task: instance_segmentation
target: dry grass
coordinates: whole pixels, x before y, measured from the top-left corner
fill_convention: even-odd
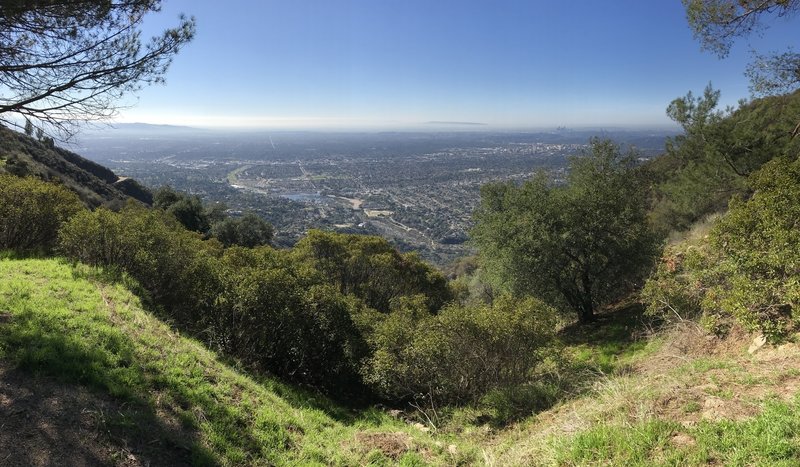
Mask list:
[[[721,213],[715,213],[707,216],[703,219],[693,224],[688,230],[681,232],[672,232],[667,240],[667,245],[675,245],[681,243],[695,244],[699,243],[708,236],[715,222],[721,217]]]
[[[648,454],[648,459],[654,463],[667,462],[667,451],[692,452],[702,449],[692,432],[695,428],[715,423],[746,422],[761,414],[768,401],[792,401],[800,390],[800,345],[793,343],[765,347],[751,355],[747,350],[754,337],[738,329],[734,330],[725,338],[710,336],[692,322],[682,322],[661,333],[661,343],[656,351],[634,363],[628,374],[600,378],[586,395],[564,403],[494,437],[485,452],[488,465],[546,465],[583,462],[565,460],[564,450],[571,440],[604,427],[614,427],[633,433],[655,427],[667,435],[666,448],[660,448]]]

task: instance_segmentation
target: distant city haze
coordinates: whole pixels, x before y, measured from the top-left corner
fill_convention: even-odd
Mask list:
[[[664,110],[671,100],[691,90],[699,93],[710,82],[723,93],[723,107],[748,96],[748,83],[742,73],[752,50],[772,52],[796,41],[797,18],[778,19],[761,37],[737,45],[726,60],[701,50],[687,26],[681,1],[577,1],[565,2],[519,1],[470,2],[458,1],[275,1],[205,1],[168,0],[160,13],[147,18],[145,35],[153,35],[176,22],[180,12],[197,17],[197,38],[178,54],[167,76],[167,85],[146,88],[128,102],[116,121],[231,128],[334,129],[451,129],[488,130],[569,127],[664,127],[670,125]]]

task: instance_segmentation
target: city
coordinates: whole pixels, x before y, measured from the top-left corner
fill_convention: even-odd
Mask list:
[[[131,129],[105,132],[103,138],[83,137],[81,152],[104,163],[118,173],[133,177],[154,189],[166,185],[201,196],[208,203],[223,202],[232,214],[254,211],[276,226],[275,246],[290,247],[313,228],[349,233],[381,235],[403,251],[417,251],[423,258],[442,268],[473,251],[468,241],[472,210],[478,205],[481,186],[492,181],[523,181],[542,170],[556,180],[562,180],[568,157],[582,154],[593,132],[561,130],[535,133],[483,132],[358,134],[354,133],[219,133],[178,127],[155,129],[145,125]],[[607,135],[633,147],[644,160],[660,153],[669,131],[616,131]]]

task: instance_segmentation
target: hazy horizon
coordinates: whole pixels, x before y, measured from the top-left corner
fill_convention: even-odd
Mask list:
[[[85,129],[84,133],[90,134],[112,130],[127,130],[139,128],[144,131],[162,129],[193,130],[226,133],[297,132],[332,133],[401,133],[405,132],[414,133],[436,132],[441,133],[501,133],[510,132],[521,133],[615,131],[636,131],[679,132],[681,127],[671,122],[650,125],[620,124],[594,124],[567,126],[559,125],[537,126],[501,126],[472,122],[467,123],[457,122],[422,122],[403,125],[379,124],[357,126],[290,126],[228,126],[194,125],[175,123],[158,123],[139,121],[113,122],[106,124],[95,124]]]

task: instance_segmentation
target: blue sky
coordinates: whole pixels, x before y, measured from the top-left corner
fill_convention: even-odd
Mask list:
[[[797,42],[797,19],[779,20],[762,36],[739,42],[725,61],[701,50],[688,28],[680,0],[457,0],[322,0],[260,1],[164,0],[162,12],[147,19],[145,35],[176,23],[179,12],[197,17],[197,37],[176,56],[165,85],[146,88],[127,102],[134,107],[124,110],[118,120],[189,125],[282,128],[417,128],[432,120],[487,123],[486,129],[600,126],[668,126],[664,110],[671,100],[691,90],[699,93],[709,81],[721,91],[726,105],[748,96],[747,81],[743,74],[751,46],[760,51],[780,50]]]

